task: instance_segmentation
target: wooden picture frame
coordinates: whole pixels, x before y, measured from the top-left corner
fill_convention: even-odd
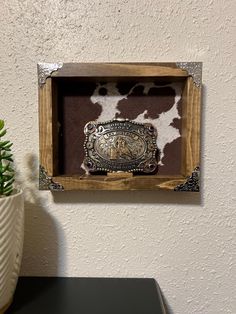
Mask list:
[[[178,62],[176,63],[63,63],[38,63],[38,70],[39,98],[39,123],[40,157],[39,188],[41,190],[61,191],[64,190],[155,190],[190,191],[199,192],[200,158],[200,136],[201,84],[202,62]],[[181,157],[179,161],[180,166],[180,170],[178,174],[133,175],[129,173],[116,173],[96,175],[71,173],[61,173],[60,169],[61,159],[61,154],[63,154],[63,148],[58,137],[59,127],[58,117],[64,114],[61,111],[60,92],[66,85],[81,84],[88,82],[116,82],[120,81],[125,82],[129,82],[133,80],[154,81],[163,85],[174,82],[180,82],[182,87],[181,92]],[[83,149],[83,143],[81,143],[81,149]]]

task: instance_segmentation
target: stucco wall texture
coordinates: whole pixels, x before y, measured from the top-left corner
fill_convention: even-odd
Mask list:
[[[235,139],[236,111],[235,98],[236,78],[235,23],[236,4],[234,0],[200,0],[130,1],[126,0],[94,1],[59,0],[47,1],[19,0],[0,0],[0,116],[6,120],[9,138],[13,141],[18,179],[25,191],[26,205],[25,247],[21,274],[42,276],[153,277],[159,282],[169,308],[169,313],[180,314],[209,314],[236,313],[235,222],[236,190]],[[203,77],[202,144],[202,195],[188,193],[150,192],[66,192],[53,195],[49,192],[39,192],[37,188],[38,153],[38,105],[36,65],[37,61],[56,62],[100,62],[203,61],[204,66]]]

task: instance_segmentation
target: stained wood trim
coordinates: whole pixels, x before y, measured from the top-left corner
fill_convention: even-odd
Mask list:
[[[59,129],[60,127],[58,123],[58,88],[57,83],[56,85],[53,79],[52,82],[52,108],[52,132],[53,148],[52,146],[53,152],[53,171],[52,173],[54,176],[59,174]]]
[[[138,176],[130,177],[126,177],[120,178],[108,176],[57,176],[53,177],[53,181],[62,185],[65,190],[160,190],[158,189],[172,190],[179,184],[185,183],[186,179],[182,177],[178,176],[167,176],[163,177],[153,176],[142,176],[142,179]]]
[[[181,173],[185,176],[190,176],[192,172],[196,167],[200,165],[200,124],[201,112],[200,114],[201,106],[200,108],[201,100],[201,87],[197,87],[194,83],[192,77],[189,77],[186,82],[182,97],[183,101],[182,124],[182,160]]]
[[[61,68],[51,74],[52,77],[89,77],[87,78],[96,77],[126,77],[178,77],[183,78],[188,76],[187,71],[176,67],[176,63],[160,63],[156,64],[150,63],[102,63],[65,63]]]
[[[39,88],[39,143],[40,159],[40,163],[46,170],[48,175],[51,176],[53,175],[53,141],[54,143],[53,136],[53,114],[52,91],[52,81],[49,77],[43,87]]]

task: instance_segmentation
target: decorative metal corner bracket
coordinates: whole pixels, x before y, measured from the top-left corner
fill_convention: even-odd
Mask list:
[[[187,178],[186,182],[175,187],[174,190],[175,191],[182,191],[199,192],[200,190],[200,166],[196,167],[192,173],[192,175],[188,177]]]
[[[202,83],[202,62],[177,62],[176,65],[180,68],[187,71],[190,76],[192,76],[193,80],[197,87],[200,87]]]
[[[51,76],[51,74],[61,68],[62,68],[63,64],[62,62],[57,62],[59,63],[38,63],[38,83],[41,88],[45,83],[47,78]]]
[[[39,169],[39,189],[42,190],[59,191],[64,191],[64,187],[60,184],[53,181],[52,178],[53,177],[48,176],[46,170],[40,164]]]

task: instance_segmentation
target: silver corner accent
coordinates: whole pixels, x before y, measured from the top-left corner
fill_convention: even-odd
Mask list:
[[[43,190],[58,191],[64,191],[64,187],[60,184],[53,181],[52,178],[53,177],[48,176],[46,171],[43,166],[40,165],[39,168],[39,190]]]
[[[38,81],[39,87],[42,87],[45,83],[47,78],[51,76],[51,74],[61,68],[62,68],[63,64],[62,62],[57,62],[59,63],[38,63],[37,68],[38,66]]]
[[[174,188],[174,191],[182,191],[199,192],[200,190],[200,168],[199,166],[195,168],[192,173],[191,176],[187,177],[187,179],[185,183],[179,185]]]
[[[197,87],[200,87],[202,83],[202,62],[177,62],[176,65],[180,68],[187,71],[190,76],[192,76],[193,80]]]

